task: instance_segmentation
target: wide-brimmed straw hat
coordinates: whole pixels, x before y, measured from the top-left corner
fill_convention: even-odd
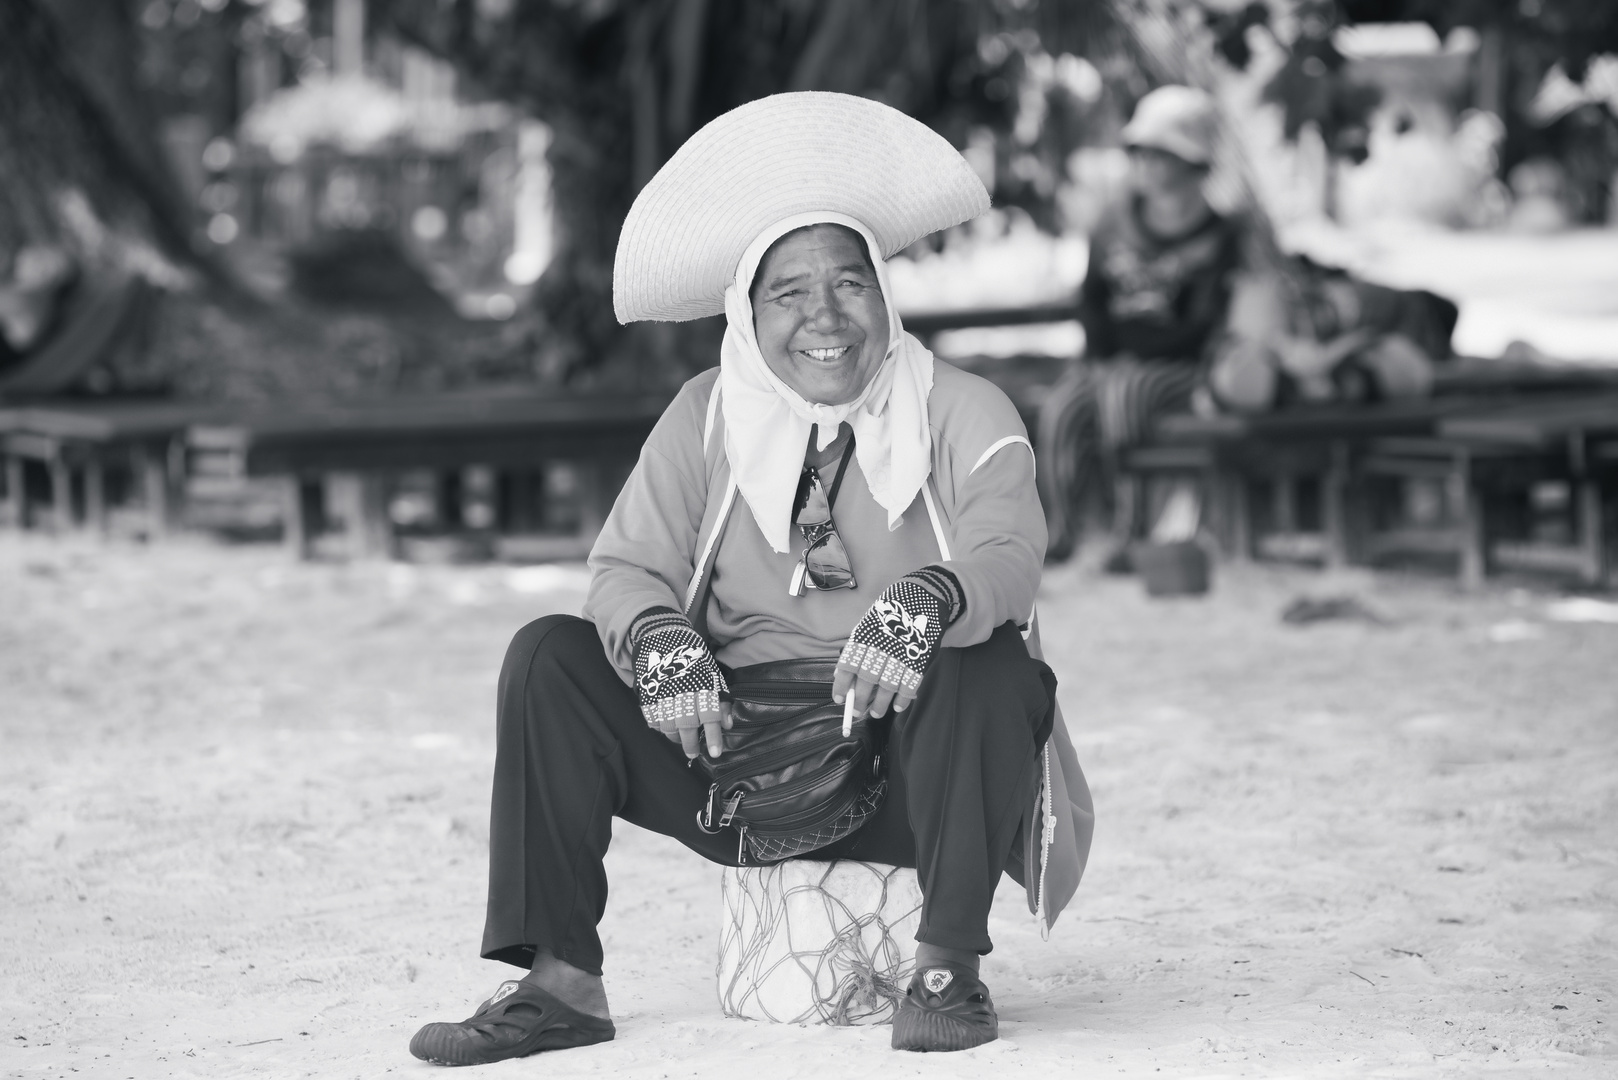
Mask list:
[[[635,199],[619,238],[614,269],[614,306],[618,321],[681,321],[724,313],[724,294],[747,247],[766,227],[803,213],[834,212],[865,222],[877,239],[884,259],[935,231],[972,219],[990,207],[988,192],[969,164],[944,138],[911,117],[878,102],[839,93],[797,91],[758,99],[720,116],[695,133],[658,172]]]

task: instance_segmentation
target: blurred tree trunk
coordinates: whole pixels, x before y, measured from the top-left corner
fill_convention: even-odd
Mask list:
[[[64,46],[64,35],[46,5],[38,0],[8,0],[0,6],[0,178],[0,274],[6,271],[16,250],[31,243],[64,246],[85,264],[143,266],[157,273],[191,258],[185,225],[172,190],[165,188],[163,161],[148,126],[138,119],[138,101],[130,86],[116,83],[117,66],[105,63],[110,55],[134,56],[137,47],[127,19],[106,9],[120,5],[64,3],[84,23],[87,36],[74,42],[95,45],[84,59],[109,78],[101,95],[92,94],[78,75],[82,68]],[[104,109],[97,97],[123,103],[117,114]]]

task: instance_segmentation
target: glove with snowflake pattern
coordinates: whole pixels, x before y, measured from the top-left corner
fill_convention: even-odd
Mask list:
[[[889,585],[855,627],[839,659],[836,689],[848,689],[847,684],[855,684],[857,713],[868,697],[872,716],[885,714],[889,700],[902,710],[915,695],[944,630],[963,612],[965,604],[960,586],[953,574],[939,566],[926,566]]]
[[[635,679],[641,707],[648,724],[673,737],[678,735],[689,757],[699,753],[697,728],[714,725],[709,740],[711,749],[719,743],[720,695],[728,692],[728,686],[706,642],[685,617],[672,609],[654,608],[643,613],[633,622],[630,633],[635,655]]]

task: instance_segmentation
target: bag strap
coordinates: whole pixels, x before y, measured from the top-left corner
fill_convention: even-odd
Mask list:
[[[851,457],[854,449],[854,436],[851,430],[833,482],[827,492],[828,512],[833,509]]]
[[[708,640],[707,606],[711,591],[711,577],[719,542],[733,510],[738,488],[736,481],[732,478],[728,484],[719,513],[710,532],[695,575],[688,588],[685,611],[686,616],[704,640]]]

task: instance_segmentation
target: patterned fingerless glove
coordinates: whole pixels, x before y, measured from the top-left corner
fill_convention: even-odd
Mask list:
[[[915,693],[945,629],[965,611],[964,596],[955,575],[939,566],[926,566],[894,582],[882,594],[856,626],[839,660],[887,685],[896,685],[900,690]]]
[[[717,711],[720,693],[728,693],[728,686],[707,644],[683,615],[669,608],[653,608],[641,614],[631,626],[630,636],[634,644],[636,681],[641,707],[649,725],[655,726],[704,711]]]

